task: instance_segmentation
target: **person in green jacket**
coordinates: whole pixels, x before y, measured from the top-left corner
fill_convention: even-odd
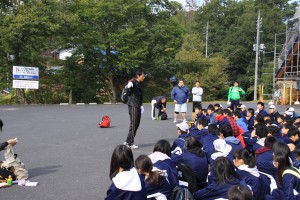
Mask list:
[[[229,88],[228,97],[228,104],[232,105],[230,106],[233,111],[235,111],[240,102],[240,97],[241,93],[243,96],[245,93],[245,92],[240,86],[239,88],[239,83],[236,81],[235,81],[233,86]]]

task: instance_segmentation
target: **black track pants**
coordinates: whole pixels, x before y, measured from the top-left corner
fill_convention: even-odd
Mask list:
[[[129,131],[126,142],[127,142],[128,145],[133,145],[134,143],[134,138],[135,136],[140,123],[141,115],[141,108],[139,107],[134,107],[128,106],[128,110],[130,118],[130,124]]]

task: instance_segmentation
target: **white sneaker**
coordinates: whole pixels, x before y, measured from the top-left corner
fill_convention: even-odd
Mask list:
[[[156,118],[154,117],[152,117],[152,120],[156,120]]]
[[[129,146],[131,149],[137,149],[139,147],[137,145],[131,144],[133,145]]]
[[[175,118],[173,122],[176,123],[177,121]]]
[[[122,144],[128,146],[128,143],[126,141]]]

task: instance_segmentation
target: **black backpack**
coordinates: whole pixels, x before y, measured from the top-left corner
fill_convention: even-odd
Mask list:
[[[126,104],[128,101],[128,89],[127,85],[123,88],[122,92],[121,97],[122,102]]]
[[[158,118],[159,116],[160,120],[167,120],[167,116],[166,112],[163,112],[159,113]]]
[[[188,190],[189,189],[184,187],[178,186],[176,186],[172,191],[172,196],[171,194],[170,200],[194,200],[192,193]]]
[[[198,187],[196,177],[192,170],[189,166],[182,163],[177,166],[177,167],[179,182],[183,183],[187,183],[188,184],[188,188],[192,193],[198,190]]]

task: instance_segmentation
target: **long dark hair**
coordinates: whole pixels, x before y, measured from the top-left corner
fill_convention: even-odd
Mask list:
[[[170,158],[171,156],[171,146],[169,142],[169,141],[163,139],[161,140],[160,140],[156,143],[154,147],[153,152],[156,152],[157,151],[165,154],[169,156]]]
[[[219,185],[223,185],[232,180],[236,179],[240,179],[239,175],[236,173],[232,164],[227,157],[219,157],[214,161],[213,168],[213,174],[216,181]]]
[[[149,175],[145,180],[146,183],[148,184],[161,185],[164,177],[161,173],[162,172],[156,171],[152,171],[153,167],[153,165],[150,158],[146,155],[141,155],[137,157],[135,161],[135,166],[142,174],[147,173],[149,173]]]
[[[249,152],[245,149],[240,149],[235,151],[233,156],[235,160],[236,159],[242,159],[246,165],[248,165],[249,168],[254,168],[255,166],[255,161],[254,156],[253,158],[251,154],[249,154]]]
[[[251,191],[245,186],[241,185],[235,185],[231,187],[230,188],[228,191],[228,200],[252,200],[253,198]]]
[[[203,157],[205,155],[202,149],[202,145],[203,146],[199,141],[198,139],[193,136],[191,136],[187,138],[186,143],[186,150],[192,153],[198,155],[196,156]]]
[[[280,185],[282,186],[282,175],[284,171],[285,170],[290,167],[291,167],[291,164],[289,158],[290,154],[290,150],[287,144],[282,142],[278,142],[273,145],[273,154],[274,152],[273,160],[276,162],[278,162],[277,177]]]
[[[132,152],[130,148],[124,145],[118,145],[114,150],[111,159],[110,169],[110,173],[109,175],[111,179],[116,176],[116,175],[119,171],[120,167],[121,168],[125,171],[126,171],[130,170],[133,166],[134,165],[134,161]]]

